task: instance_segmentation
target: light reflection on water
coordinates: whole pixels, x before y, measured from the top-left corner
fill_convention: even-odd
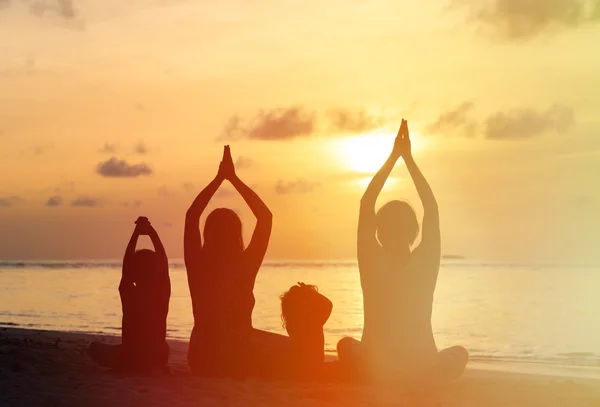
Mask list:
[[[491,357],[522,360],[558,361],[573,364],[600,365],[600,268],[537,267],[448,263],[441,268],[434,304],[433,326],[439,348],[460,344],[466,346],[475,357]],[[117,288],[120,277],[120,268],[103,264],[61,269],[60,264],[50,268],[25,266],[20,267],[0,266],[0,323],[43,329],[97,332],[119,334],[121,321],[121,308]],[[255,327],[284,334],[280,318],[279,295],[298,281],[317,285],[320,291],[334,302],[334,310],[325,328],[327,350],[334,350],[338,340],[346,335],[360,339],[362,331],[362,298],[357,269],[353,264],[326,263],[322,264],[297,263],[286,265],[265,265],[258,276],[255,290],[256,302],[253,317]],[[187,279],[183,268],[177,267],[171,270],[172,293],[168,323],[168,335],[175,338],[188,339],[193,323]]]

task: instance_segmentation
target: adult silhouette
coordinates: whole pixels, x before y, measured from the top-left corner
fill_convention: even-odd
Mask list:
[[[140,217],[136,222],[136,226],[127,246],[122,265],[122,276],[119,286],[119,290],[122,306],[122,345],[110,345],[98,342],[91,342],[87,353],[99,365],[110,368],[127,371],[145,371],[165,368],[168,361],[169,347],[166,341],[166,326],[171,290],[167,254],[157,233],[146,217]],[[149,236],[154,246],[154,251],[146,249],[136,250],[138,238],[143,235]]]
[[[253,290],[256,276],[262,264],[269,242],[272,225],[272,213],[256,193],[243,182],[236,174],[229,146],[225,146],[223,157],[216,176],[195,199],[186,214],[184,238],[184,253],[194,317],[194,327],[191,335],[188,353],[188,363],[193,373],[201,375],[238,377],[276,375],[282,354],[288,352],[290,347],[289,338],[280,335],[252,329],[252,314],[255,301]],[[257,220],[256,226],[248,247],[244,246],[241,220],[233,210],[226,208],[215,209],[207,217],[204,228],[204,243],[199,230],[200,218],[214,194],[225,180],[229,181],[247,203]]]
[[[357,250],[364,305],[364,329],[361,343],[349,337],[338,342],[338,352],[341,362],[362,373],[366,378],[376,380],[419,379],[424,376],[444,379],[455,378],[462,374],[468,359],[468,351],[458,346],[438,352],[434,338],[431,324],[432,304],[441,258],[439,215],[438,206],[432,190],[413,159],[407,122],[403,119],[392,152],[370,183],[361,200],[358,227]],[[412,246],[419,233],[419,225],[415,212],[408,203],[396,200],[387,203],[375,213],[376,201],[389,175],[401,156],[404,160],[422,203],[424,212],[420,245],[411,251]]]

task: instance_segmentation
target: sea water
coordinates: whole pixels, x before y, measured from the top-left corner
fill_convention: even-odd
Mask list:
[[[524,265],[457,260],[442,262],[434,300],[432,323],[438,348],[461,344],[468,349],[474,359],[512,361],[600,367],[600,267],[583,267],[552,265]],[[121,268],[120,261],[23,262],[0,262],[0,325],[39,329],[119,334],[121,323],[121,307],[118,290]],[[266,261],[259,273],[254,290],[256,303],[253,314],[253,325],[257,328],[284,334],[281,323],[279,296],[298,281],[316,285],[334,304],[333,312],[325,327],[326,350],[333,353],[339,339],[348,336],[360,339],[363,325],[362,295],[356,261]],[[193,318],[185,268],[181,260],[170,264],[172,291],[168,321],[168,337],[188,340],[193,324]],[[394,323],[393,313],[389,314],[390,325]]]

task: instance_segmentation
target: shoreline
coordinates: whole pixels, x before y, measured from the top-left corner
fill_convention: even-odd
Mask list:
[[[167,340],[171,346],[170,373],[139,376],[114,374],[97,367],[87,357],[85,351],[90,341],[99,340],[109,343],[119,343],[119,337],[99,334],[61,332],[5,327],[0,329],[0,405],[56,406],[135,405],[153,406],[232,405],[312,405],[316,406],[351,405],[416,405],[477,407],[482,406],[529,406],[533,405],[590,407],[600,405],[600,389],[599,378],[583,377],[576,372],[514,371],[514,364],[487,364],[480,361],[471,362],[462,378],[436,389],[424,389],[410,393],[399,393],[397,389],[347,384],[324,384],[273,382],[250,379],[240,381],[194,377],[189,372],[186,361],[187,343],[179,340]]]
[[[532,358],[489,357],[471,356],[467,369],[486,370],[527,374],[535,374],[551,376],[586,378],[600,380],[600,361],[593,363],[581,364],[564,363],[558,360]],[[21,331],[32,332],[38,332],[43,335],[68,335],[88,337],[119,341],[120,335],[103,332],[95,332],[91,331],[43,329],[36,327],[26,327],[11,323],[0,323],[0,332],[5,329],[17,332]],[[180,337],[169,337],[167,331],[167,340],[172,349],[177,349],[181,352],[187,352],[188,340]],[[325,357],[327,361],[337,360],[337,356],[335,350],[325,350]]]

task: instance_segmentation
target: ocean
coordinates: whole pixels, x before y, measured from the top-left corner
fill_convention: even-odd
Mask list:
[[[539,363],[558,365],[600,367],[600,267],[584,267],[549,265],[527,265],[448,260],[442,263],[435,296],[432,322],[438,349],[459,344],[469,349],[473,360],[491,360]],[[62,262],[0,261],[0,325],[35,329],[90,332],[116,335],[120,334],[121,306],[118,291],[121,269],[121,261],[74,261]],[[334,309],[325,327],[326,346],[327,352],[334,352],[338,340],[348,335],[360,340],[363,325],[362,298],[357,266],[354,261],[303,262],[299,261],[266,261],[258,275],[255,288],[256,303],[252,322],[256,328],[285,334],[281,325],[279,296],[297,281],[318,285],[320,292],[332,300]],[[192,329],[193,319],[186,272],[182,261],[173,261],[170,266],[172,289],[168,326],[168,337],[187,340]]]

